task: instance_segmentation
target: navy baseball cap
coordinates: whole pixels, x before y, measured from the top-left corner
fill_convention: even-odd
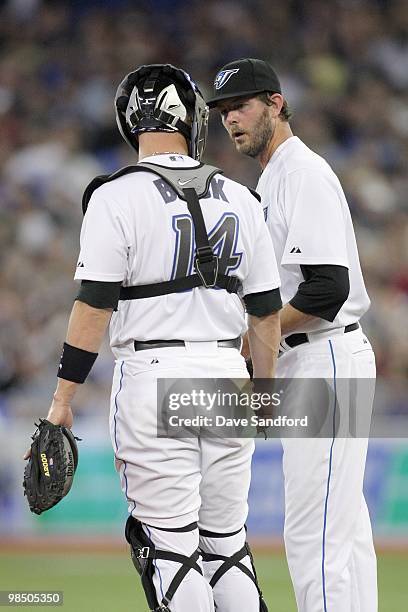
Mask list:
[[[231,62],[222,67],[216,76],[214,83],[214,97],[207,101],[207,105],[211,108],[215,107],[218,102],[231,98],[239,97],[264,92],[281,93],[281,88],[279,80],[273,68],[269,63],[258,59],[246,58]]]

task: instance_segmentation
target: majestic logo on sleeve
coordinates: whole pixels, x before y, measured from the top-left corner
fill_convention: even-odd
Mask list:
[[[235,68],[237,69],[231,69],[222,71],[218,73],[214,82],[215,89],[218,90],[222,88],[228,81],[233,75],[239,72],[239,68]]]

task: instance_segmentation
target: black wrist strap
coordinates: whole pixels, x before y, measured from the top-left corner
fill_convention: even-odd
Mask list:
[[[58,370],[58,377],[75,383],[82,384],[86,379],[93,366],[98,354],[81,349],[64,342],[63,349]]]

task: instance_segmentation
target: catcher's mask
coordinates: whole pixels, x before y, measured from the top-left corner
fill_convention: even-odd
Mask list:
[[[128,74],[119,85],[115,98],[115,107],[117,124],[120,132],[126,142],[138,152],[138,135],[145,132],[173,132],[178,131],[186,138],[191,156],[199,161],[204,150],[206,143],[209,111],[200,91],[188,73],[169,64],[153,64],[141,66],[135,71]]]

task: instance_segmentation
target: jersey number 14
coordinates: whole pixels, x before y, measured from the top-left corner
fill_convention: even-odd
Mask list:
[[[237,252],[236,250],[239,232],[239,218],[233,213],[226,211],[212,229],[208,233],[209,242],[215,254],[219,260],[219,273],[226,274],[239,267],[242,257],[242,252]],[[195,249],[195,245],[194,228],[192,218],[188,215],[175,215],[172,220],[172,227],[176,235],[175,248],[172,270],[171,279],[183,277],[187,276],[193,273],[193,265]]]

